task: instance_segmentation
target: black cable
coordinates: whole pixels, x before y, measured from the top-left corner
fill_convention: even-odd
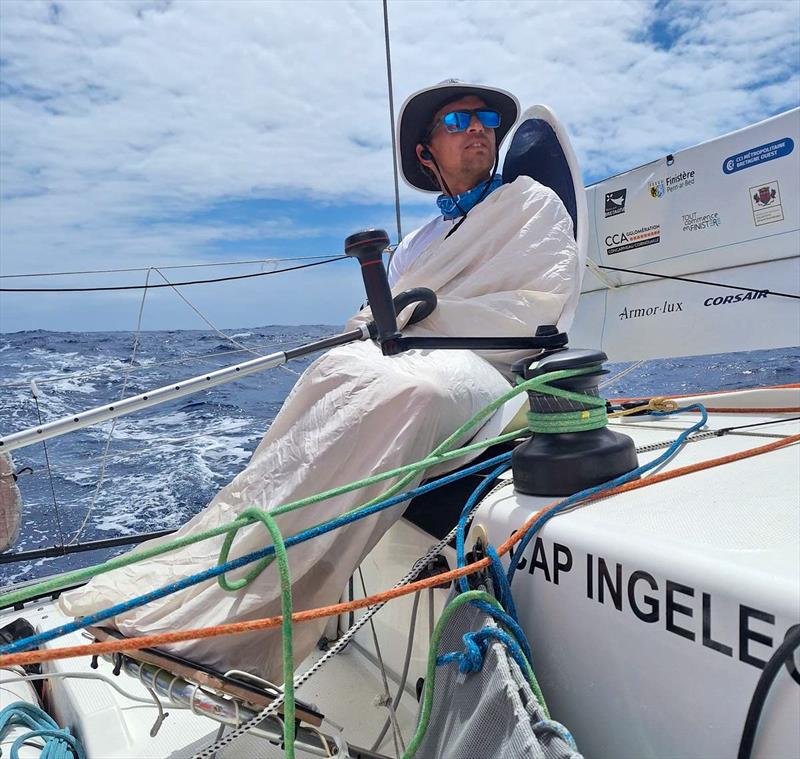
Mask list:
[[[736,430],[755,427],[770,425],[800,420],[800,416],[795,417],[784,419],[772,420],[764,422],[747,424],[745,425],[740,425],[732,427],[722,428],[716,431],[717,435],[720,436]],[[753,411],[757,411],[757,409],[753,409]]]
[[[761,289],[738,286],[707,281],[684,277],[660,274],[651,272],[621,268],[604,265],[599,265],[598,268],[602,269],[653,277],[707,285],[724,288],[759,293],[764,293],[777,296],[800,300],[800,295],[779,292],[766,289]]]
[[[770,689],[777,675],[782,667],[789,662],[794,653],[800,646],[800,623],[788,630],[783,642],[774,652],[766,664],[756,685],[747,714],[738,750],[737,759],[750,759],[757,731],[759,720]]]
[[[94,270],[81,270],[46,272],[34,272],[11,274],[0,274],[0,279],[64,276],[113,273],[145,272],[151,269],[170,270],[192,268],[203,268],[260,264],[302,260],[320,260],[329,256],[318,255],[320,256],[301,256],[277,258],[265,258],[245,260],[211,262],[177,265],[161,265],[149,267],[117,268]]]
[[[88,292],[136,290],[183,286],[199,284],[213,283],[259,277],[293,271],[321,265],[345,259],[347,255],[309,263],[266,272],[261,272],[210,279],[186,281],[172,283],[141,285],[74,288],[0,288],[0,292]]]

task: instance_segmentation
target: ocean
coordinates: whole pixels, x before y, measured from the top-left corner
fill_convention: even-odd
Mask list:
[[[21,475],[18,481],[23,498],[23,520],[15,552],[69,543],[80,529],[91,507],[91,513],[80,535],[80,542],[177,527],[199,511],[221,487],[241,471],[297,379],[314,357],[308,357],[231,383],[117,420],[103,465],[112,422],[81,430],[48,442],[29,446],[12,453],[17,471],[30,466],[34,473]],[[0,432],[8,434],[44,422],[254,357],[211,331],[161,331],[140,333],[135,359],[131,362],[134,334],[125,332],[82,333],[29,331],[0,334]],[[604,390],[606,397],[676,394],[781,384],[800,381],[800,348],[646,361]],[[227,331],[230,338],[261,355],[296,346],[340,331],[332,325],[271,326]],[[0,585],[36,578],[101,561],[127,549],[118,548],[0,565]],[[611,378],[630,364],[609,364]],[[38,401],[33,398],[31,380],[36,382]],[[104,465],[102,487],[97,486]]]

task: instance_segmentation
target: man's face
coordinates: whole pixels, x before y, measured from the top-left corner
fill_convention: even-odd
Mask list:
[[[435,113],[432,123],[437,125],[429,137],[429,147],[446,182],[453,194],[459,194],[473,187],[488,176],[495,159],[495,129],[484,127],[474,114],[466,131],[449,133],[439,121],[444,114],[454,111],[479,109],[487,107],[485,102],[478,96],[470,95],[448,104]],[[420,158],[421,162],[428,167],[433,167],[433,162]],[[419,158],[422,146],[418,145],[417,154]]]

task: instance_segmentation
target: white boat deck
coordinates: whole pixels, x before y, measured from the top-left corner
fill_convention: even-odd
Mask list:
[[[740,662],[742,655],[764,658],[769,652],[757,635],[778,639],[787,623],[800,619],[800,447],[793,446],[687,475],[596,502],[552,521],[543,531],[543,561],[549,564],[550,580],[544,579],[542,567],[520,569],[513,585],[524,622],[526,606],[537,611],[528,621],[536,669],[556,717],[567,723],[588,756],[656,756],[675,731],[673,720],[685,707],[684,698],[698,699],[698,723],[681,728],[709,734],[728,729],[734,749],[741,728],[741,701],[748,699],[760,670]],[[50,681],[48,691],[56,718],[80,735],[90,759],[187,758],[215,741],[218,722],[166,705],[170,714],[154,739],[149,734],[157,715],[155,706],[132,702],[103,682],[60,678]],[[297,692],[297,699],[312,705],[344,729],[348,743],[369,748],[388,714],[375,700],[384,690],[373,656],[372,633],[367,625],[349,646]],[[390,587],[435,540],[403,520],[387,534],[363,565],[369,593]],[[786,420],[688,444],[661,470],[668,470],[743,451],[800,432],[800,421]],[[648,624],[630,615],[632,604],[641,612],[652,611],[639,586],[629,599],[621,592],[623,610],[610,603],[612,587],[605,584],[606,602],[598,603],[598,575],[587,600],[585,557],[597,573],[600,556],[612,572],[618,561],[625,582],[633,569],[646,571],[658,588],[651,591],[662,606],[658,620]],[[374,618],[394,695],[406,645],[411,596],[391,603]],[[486,526],[493,544],[501,542],[545,500],[516,495],[511,487],[501,490],[476,518]],[[415,650],[398,717],[405,742],[412,736],[418,710],[412,686],[424,673],[428,635],[427,597],[422,595],[415,635]],[[622,743],[595,741],[609,715],[588,705],[606,702],[627,713],[650,687],[664,710],[657,729],[651,724],[612,726]],[[700,418],[694,413],[661,418],[631,417],[612,422],[613,428],[631,436],[639,447],[670,440]],[[219,758],[283,756],[279,747],[248,735],[219,753]],[[774,421],[776,414],[758,411],[746,414],[712,413],[709,430]],[[47,629],[67,621],[50,602],[30,605],[23,613],[37,628]],[[735,639],[730,618],[733,601],[761,612],[751,619],[750,640]],[[679,603],[672,599],[671,624],[688,635],[676,634],[665,625],[665,579],[684,590]],[[765,723],[778,729],[798,698],[787,690],[788,698],[765,716]],[[653,748],[641,754],[619,751],[621,745],[630,745],[630,731],[645,731]],[[49,672],[93,672],[86,658],[46,664]],[[572,564],[555,584],[556,543],[568,548]],[[114,680],[127,691],[146,699],[149,693],[137,680],[123,673]],[[711,740],[697,743],[697,754],[674,752],[674,756],[710,756]],[[705,594],[713,598],[714,626],[706,630]],[[722,680],[741,688],[739,702],[726,698]],[[47,646],[86,643],[77,632]],[[23,614],[7,609],[0,614],[0,627]],[[395,756],[390,729],[379,751]],[[434,608],[436,618],[448,592],[436,589]],[[705,644],[706,637],[732,650],[727,656]],[[720,709],[708,709],[705,698],[716,691]],[[98,672],[111,676],[112,663],[101,660]],[[655,458],[662,450],[640,454],[640,463]],[[767,745],[761,756],[781,756]],[[649,663],[646,673],[639,667],[643,657]],[[317,651],[305,667],[323,655]],[[741,665],[733,675],[725,667]],[[677,669],[687,677],[676,681]],[[454,567],[453,552],[445,552]]]

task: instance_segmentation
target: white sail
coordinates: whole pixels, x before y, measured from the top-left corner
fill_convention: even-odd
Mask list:
[[[573,346],[601,346],[613,361],[726,352],[800,345],[800,300],[783,295],[800,295],[800,108],[616,176],[587,188],[590,221],[589,266],[570,341]],[[728,288],[655,276],[679,277],[733,286]],[[646,273],[636,274],[614,270],[623,269]]]

